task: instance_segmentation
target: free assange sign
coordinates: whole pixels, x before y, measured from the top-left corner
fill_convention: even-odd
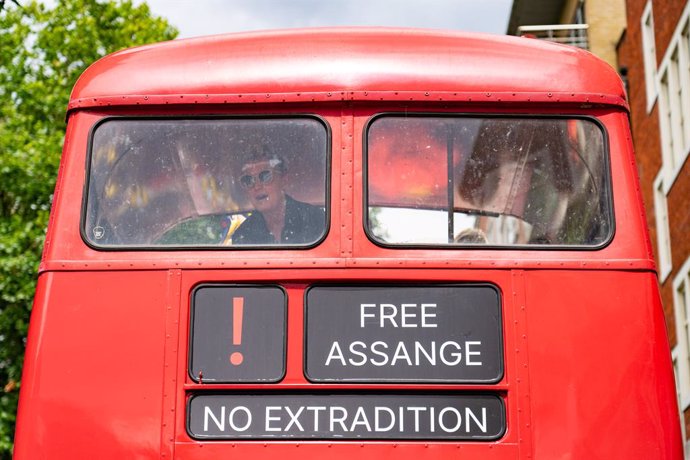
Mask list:
[[[488,284],[465,285],[365,286],[313,286],[306,292],[305,373],[308,379],[315,382],[413,382],[496,383],[503,377],[503,356],[501,304],[498,288]]]

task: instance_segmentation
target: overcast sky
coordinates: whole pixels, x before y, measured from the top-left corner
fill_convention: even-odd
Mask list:
[[[396,26],[447,29],[505,34],[512,0],[146,0],[154,14],[164,17],[180,31],[179,38],[241,31],[284,28],[356,25],[361,26]]]

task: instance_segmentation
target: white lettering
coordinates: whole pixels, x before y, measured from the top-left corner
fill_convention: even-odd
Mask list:
[[[378,366],[415,366],[443,364],[450,367],[463,364],[469,366],[483,366],[481,346],[482,341],[470,341],[464,342],[465,352],[463,357],[463,349],[457,341],[448,341],[441,343],[435,341],[423,342],[418,341],[410,342],[400,341],[390,344],[380,340],[370,344],[358,340],[350,343],[344,351],[339,342],[333,342],[325,363],[326,367],[337,363],[342,366],[348,365],[358,367],[369,365]]]
[[[319,424],[318,415],[319,411],[326,410],[326,406],[308,406],[306,410],[311,411],[314,413],[314,431],[318,431],[319,429]]]
[[[232,409],[229,414],[228,419],[229,424],[231,428],[235,431],[240,432],[247,430],[251,424],[252,420],[252,415],[250,411],[247,407],[239,406]],[[239,411],[245,412],[247,420],[244,426],[240,427],[235,424],[235,414]]]
[[[208,426],[209,416],[213,421],[216,425],[218,429],[222,431],[225,430],[225,406],[222,406],[221,409],[220,419],[216,418],[209,406],[204,406],[204,431],[208,431]]]
[[[365,308],[375,308],[377,304],[361,304],[360,307],[360,327],[363,328],[365,327],[365,318],[375,318],[376,314],[367,313],[365,312]]]
[[[392,304],[380,304],[380,327],[383,328],[385,324],[385,319],[389,319],[393,327],[399,327],[395,320],[395,316],[397,315],[398,311],[396,306]],[[386,314],[386,310],[390,310],[391,312],[390,314]]]
[[[402,316],[401,323],[402,327],[405,328],[418,327],[417,323],[408,323],[407,318],[416,318],[416,313],[408,313],[408,309],[412,308],[416,308],[418,306],[415,304],[402,304],[401,307]]]
[[[290,421],[285,428],[284,431],[288,431],[293,424],[294,424],[298,427],[299,431],[304,431],[302,426],[298,420],[299,415],[303,412],[305,406],[301,406],[297,412],[293,414],[289,406],[285,406],[285,410],[290,418]]]
[[[336,359],[340,360],[343,366],[346,366],[346,362],[339,344],[337,341],[334,341],[328,356],[325,365],[329,366],[332,359]]]
[[[465,343],[466,365],[471,366],[478,365],[482,365],[481,361],[476,362],[472,361],[472,356],[481,355],[481,351],[471,351],[470,348],[472,345],[476,345],[481,346],[481,341],[469,341]]]
[[[441,361],[445,364],[449,366],[453,366],[459,364],[462,358],[462,355],[459,350],[460,350],[460,346],[455,342],[449,341],[443,343],[440,348],[440,355]],[[445,349],[450,346],[453,346],[458,351],[450,353],[450,355],[456,359],[453,361],[449,361],[445,353]]]
[[[330,431],[335,433],[335,424],[338,423],[340,424],[342,431],[347,432],[348,430],[344,423],[348,415],[347,411],[344,407],[334,406],[330,408]],[[336,419],[335,412],[338,411],[341,413],[341,417],[337,418]]]
[[[375,406],[375,432],[383,432],[390,431],[393,427],[395,423],[395,415],[394,411],[387,407]],[[390,424],[385,428],[381,425],[380,421],[381,419],[379,414],[383,411],[389,414],[390,420]]]
[[[415,342],[415,362],[418,366],[420,362],[420,351],[426,358],[428,362],[432,365],[436,365],[436,352],[435,341],[431,341],[430,347],[431,353],[427,353],[427,351],[420,342]]]
[[[487,432],[486,407],[482,407],[482,421],[480,422],[470,408],[465,408],[465,413],[466,423],[465,428],[467,433],[471,432],[470,431],[470,418],[474,420],[475,423],[482,432],[485,433]]]
[[[391,366],[394,366],[398,360],[403,359],[406,361],[409,366],[413,366],[406,348],[403,342],[399,342],[397,347],[393,358],[391,362]]]
[[[382,366],[388,364],[388,355],[376,348],[381,347],[387,350],[389,346],[385,342],[377,341],[372,344],[371,349],[372,353],[382,357],[384,361],[377,361],[372,358],[370,362],[376,366]]]
[[[354,347],[359,347],[366,350],[366,343],[359,341],[355,341],[350,344],[349,349],[350,353],[357,356],[361,358],[361,361],[356,361],[351,358],[349,359],[349,363],[354,366],[362,366],[366,364],[367,360],[367,355],[361,351],[357,351]]]
[[[279,422],[281,419],[278,415],[278,417],[271,416],[271,412],[275,410],[278,411],[282,408],[279,406],[266,406],[265,411],[265,431],[281,431],[280,427],[271,427],[270,424],[274,420]]]
[[[458,410],[452,407],[446,407],[439,412],[438,421],[439,425],[445,432],[450,433],[456,432],[460,428],[462,421],[461,415]],[[449,429],[444,422],[444,415],[449,412],[454,413],[457,419],[457,422],[455,426]]]
[[[434,323],[427,323],[427,318],[436,318],[435,310],[432,314],[431,312],[427,313],[427,308],[431,308],[436,309],[438,305],[434,304],[422,304],[421,307],[422,311],[421,318],[421,324],[423,328],[436,328],[438,324]]]
[[[390,327],[416,328],[420,327],[425,328],[437,328],[436,322],[437,314],[436,312],[437,304],[433,303],[424,303],[420,304],[412,303],[403,303],[399,307],[395,304],[385,303],[380,304],[362,303],[360,306],[360,328],[364,328],[368,325],[378,324],[379,328]]]
[[[371,427],[368,420],[363,407],[359,406],[353,420],[352,424],[349,431],[355,431],[357,425],[363,425],[368,432],[371,432]]]
[[[414,412],[414,430],[415,432],[419,432],[419,412],[422,411],[426,411],[427,407],[408,407],[407,409]]]
[[[369,433],[385,433],[393,431],[403,434],[420,433],[439,433],[457,434],[461,432],[477,434],[489,432],[487,407],[466,407],[443,406],[439,407],[432,404],[404,405],[394,404],[373,406],[354,404],[350,406],[310,406],[302,405],[264,406],[264,434],[279,432],[291,436],[298,432],[313,434],[330,431],[329,435],[338,437],[350,432],[359,436]],[[248,407],[223,405],[218,407],[204,406],[203,431],[207,433],[216,431],[241,433],[250,430],[254,415]]]

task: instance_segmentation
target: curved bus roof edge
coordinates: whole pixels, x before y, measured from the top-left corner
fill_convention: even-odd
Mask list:
[[[239,33],[171,41],[119,51],[101,59],[88,68],[75,84],[68,109],[118,105],[281,102],[355,100],[380,100],[451,101],[504,103],[514,101],[552,103],[585,103],[620,106],[628,110],[623,82],[613,68],[589,52],[573,47],[527,38],[451,31],[387,28],[320,28]]]

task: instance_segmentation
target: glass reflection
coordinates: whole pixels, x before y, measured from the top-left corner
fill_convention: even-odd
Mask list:
[[[609,208],[607,172],[602,131],[595,123],[585,119],[435,117],[407,116],[389,116],[376,119],[369,128],[367,165],[368,227],[373,238],[383,243],[408,245],[425,244],[517,246],[524,245],[551,245],[596,246],[605,242],[611,231],[611,212]]]
[[[187,120],[115,119],[104,122],[94,131],[84,231],[87,238],[93,245],[105,247],[169,246],[174,247],[251,245],[268,246],[280,244],[307,245],[317,242],[325,233],[326,223],[325,211],[327,134],[325,126],[318,120],[310,118],[282,119],[197,119]]]

